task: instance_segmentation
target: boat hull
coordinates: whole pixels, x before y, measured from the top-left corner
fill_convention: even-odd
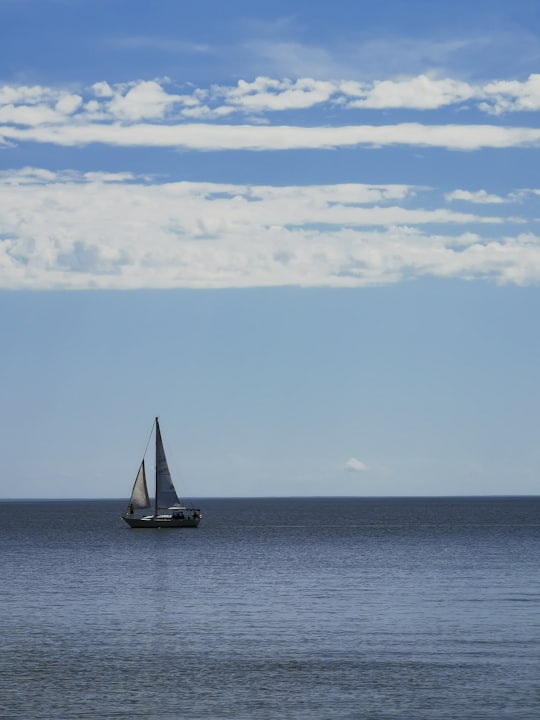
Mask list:
[[[197,528],[201,518],[185,518],[181,519],[175,518],[142,518],[132,517],[128,515],[122,515],[122,519],[132,528],[136,529],[147,528]]]

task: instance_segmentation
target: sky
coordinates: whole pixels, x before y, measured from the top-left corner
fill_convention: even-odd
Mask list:
[[[435,3],[430,0],[294,0],[269,3],[210,0],[0,0],[0,498],[128,498],[155,415],[159,417],[172,475],[181,497],[537,495],[539,489],[540,311],[540,6],[536,0],[484,0]]]

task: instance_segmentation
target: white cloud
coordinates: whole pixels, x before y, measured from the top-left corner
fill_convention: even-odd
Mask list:
[[[423,75],[407,79],[378,81],[369,84],[341,83],[341,90],[347,95],[358,98],[350,101],[348,106],[374,109],[397,108],[436,109],[449,105],[462,103],[474,97],[475,92],[473,87],[466,83],[448,79],[439,80]]]
[[[114,97],[115,93],[109,84],[105,81],[101,81],[93,84],[91,88],[97,98],[110,98]]]
[[[254,82],[239,81],[237,87],[212,87],[212,94],[217,97],[222,96],[227,104],[234,106],[235,109],[250,112],[259,112],[306,109],[327,101],[331,98],[336,89],[335,84],[327,81],[318,81],[307,78],[303,78],[293,81],[288,79],[280,80],[264,77],[257,77]]]
[[[168,79],[140,80],[112,85],[103,80],[78,93],[43,86],[0,86],[0,110],[5,110],[2,122],[33,125],[41,123],[61,123],[63,116],[72,115],[81,124],[98,117],[129,124],[147,120],[160,120],[199,117],[220,119],[233,113],[246,116],[270,116],[283,111],[308,112],[313,108],[323,106],[335,113],[343,113],[346,109],[358,108],[366,110],[400,109],[433,110],[450,106],[461,107],[472,104],[486,113],[497,115],[506,112],[539,110],[540,106],[540,74],[533,74],[525,81],[496,81],[475,85],[451,78],[422,75],[364,82],[353,79],[318,79],[306,76],[294,79],[259,76],[252,81],[241,80],[234,86],[214,85],[208,88],[191,88],[185,93],[170,92],[173,87]],[[29,108],[40,108],[41,119],[39,114],[29,112]]]
[[[0,88],[0,143],[7,144],[26,142],[49,143],[66,147],[100,143],[105,145],[131,147],[167,147],[194,150],[259,150],[326,149],[366,146],[375,147],[399,145],[470,151],[485,148],[536,147],[540,142],[540,129],[533,127],[502,126],[498,124],[425,124],[421,122],[377,124],[349,124],[355,106],[365,114],[367,109],[403,108],[421,110],[475,103],[490,114],[540,108],[540,75],[531,75],[526,82],[498,81],[476,87],[450,78],[439,79],[420,74],[411,78],[370,82],[317,80],[305,77],[294,80],[258,77],[251,82],[241,80],[233,87],[190,88],[188,93],[172,93],[170,80],[142,80],[114,85],[101,81],[80,92],[68,92],[63,89],[34,86],[4,86]],[[309,115],[316,106],[332,113],[331,126]],[[287,125],[270,124],[280,111],[293,112],[295,121]],[[256,119],[242,124],[222,122],[229,116]],[[348,124],[340,124],[340,117]]]
[[[142,81],[135,84],[125,92],[117,91],[108,100],[106,107],[109,114],[115,119],[126,120],[130,122],[136,122],[146,119],[162,119],[169,108],[182,101],[182,97],[168,93],[155,81]]]
[[[62,146],[83,146],[90,143],[99,143],[115,146],[133,147],[138,146],[183,148],[193,150],[256,150],[327,149],[363,146],[379,147],[397,145],[432,147],[469,151],[485,148],[531,147],[540,145],[540,129],[521,127],[502,127],[486,125],[423,125],[419,123],[407,123],[377,126],[367,125],[328,127],[187,124],[171,125],[159,125],[147,123],[129,124],[78,123],[56,124],[38,124],[33,117],[28,119],[35,127],[0,125],[0,135],[5,141],[50,143]],[[128,112],[135,114],[141,111],[132,106]],[[163,112],[157,107],[154,112]]]
[[[452,212],[446,209],[401,206],[429,200],[429,191],[398,185],[340,185],[280,187],[181,182],[160,184],[125,173],[57,173],[28,167],[19,171],[0,173],[0,288],[204,288],[290,285],[348,287],[382,284],[423,276],[489,279],[519,284],[540,283],[540,237],[528,229],[515,235],[495,233],[503,218]],[[490,228],[487,235],[469,231],[469,224]],[[435,221],[440,231],[436,234],[428,229]],[[464,233],[453,229],[466,224]]]
[[[15,105],[9,104],[0,107],[0,123],[4,123],[7,125],[20,125],[32,127],[33,126],[37,127],[50,124],[57,125],[65,122],[65,114],[56,109],[43,104],[37,105]],[[9,128],[7,131],[4,135],[9,135]],[[2,133],[2,129],[0,124],[0,136]]]
[[[476,191],[470,191],[459,189],[457,189],[445,195],[446,201],[462,201],[479,204],[501,204],[510,201],[498,195],[489,193],[483,189]]]
[[[531,74],[525,82],[503,80],[505,81],[496,81],[486,84],[482,91],[482,95],[486,98],[484,102],[481,102],[479,107],[484,111],[498,115],[505,112],[526,111],[535,111],[540,109],[540,74]]]
[[[45,87],[39,86],[5,86],[0,87],[0,106],[5,105],[30,105],[45,102],[55,97],[57,93]]]
[[[352,457],[345,463],[345,469],[349,471],[356,472],[364,472],[368,470],[367,465],[360,460],[356,458]]]
[[[81,95],[71,94],[66,93],[61,95],[57,102],[56,101],[55,110],[56,110],[63,115],[70,115],[76,112],[81,106],[83,101]]]

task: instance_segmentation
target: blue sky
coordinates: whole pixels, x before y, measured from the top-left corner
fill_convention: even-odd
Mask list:
[[[540,457],[538,438],[539,377],[540,183],[538,176],[540,137],[540,6],[526,0],[444,4],[422,1],[247,3],[99,0],[0,0],[0,415],[2,419],[0,497],[127,497],[154,417],[159,414],[173,475],[184,496],[537,494]]]

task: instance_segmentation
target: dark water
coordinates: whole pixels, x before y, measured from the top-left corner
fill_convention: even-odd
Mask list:
[[[540,718],[540,498],[472,499],[335,499],[201,500],[204,520],[197,530],[130,530],[118,517],[124,501],[48,502],[7,502],[0,504],[1,575],[0,717],[8,719],[135,718],[329,719],[346,718],[424,720]]]

